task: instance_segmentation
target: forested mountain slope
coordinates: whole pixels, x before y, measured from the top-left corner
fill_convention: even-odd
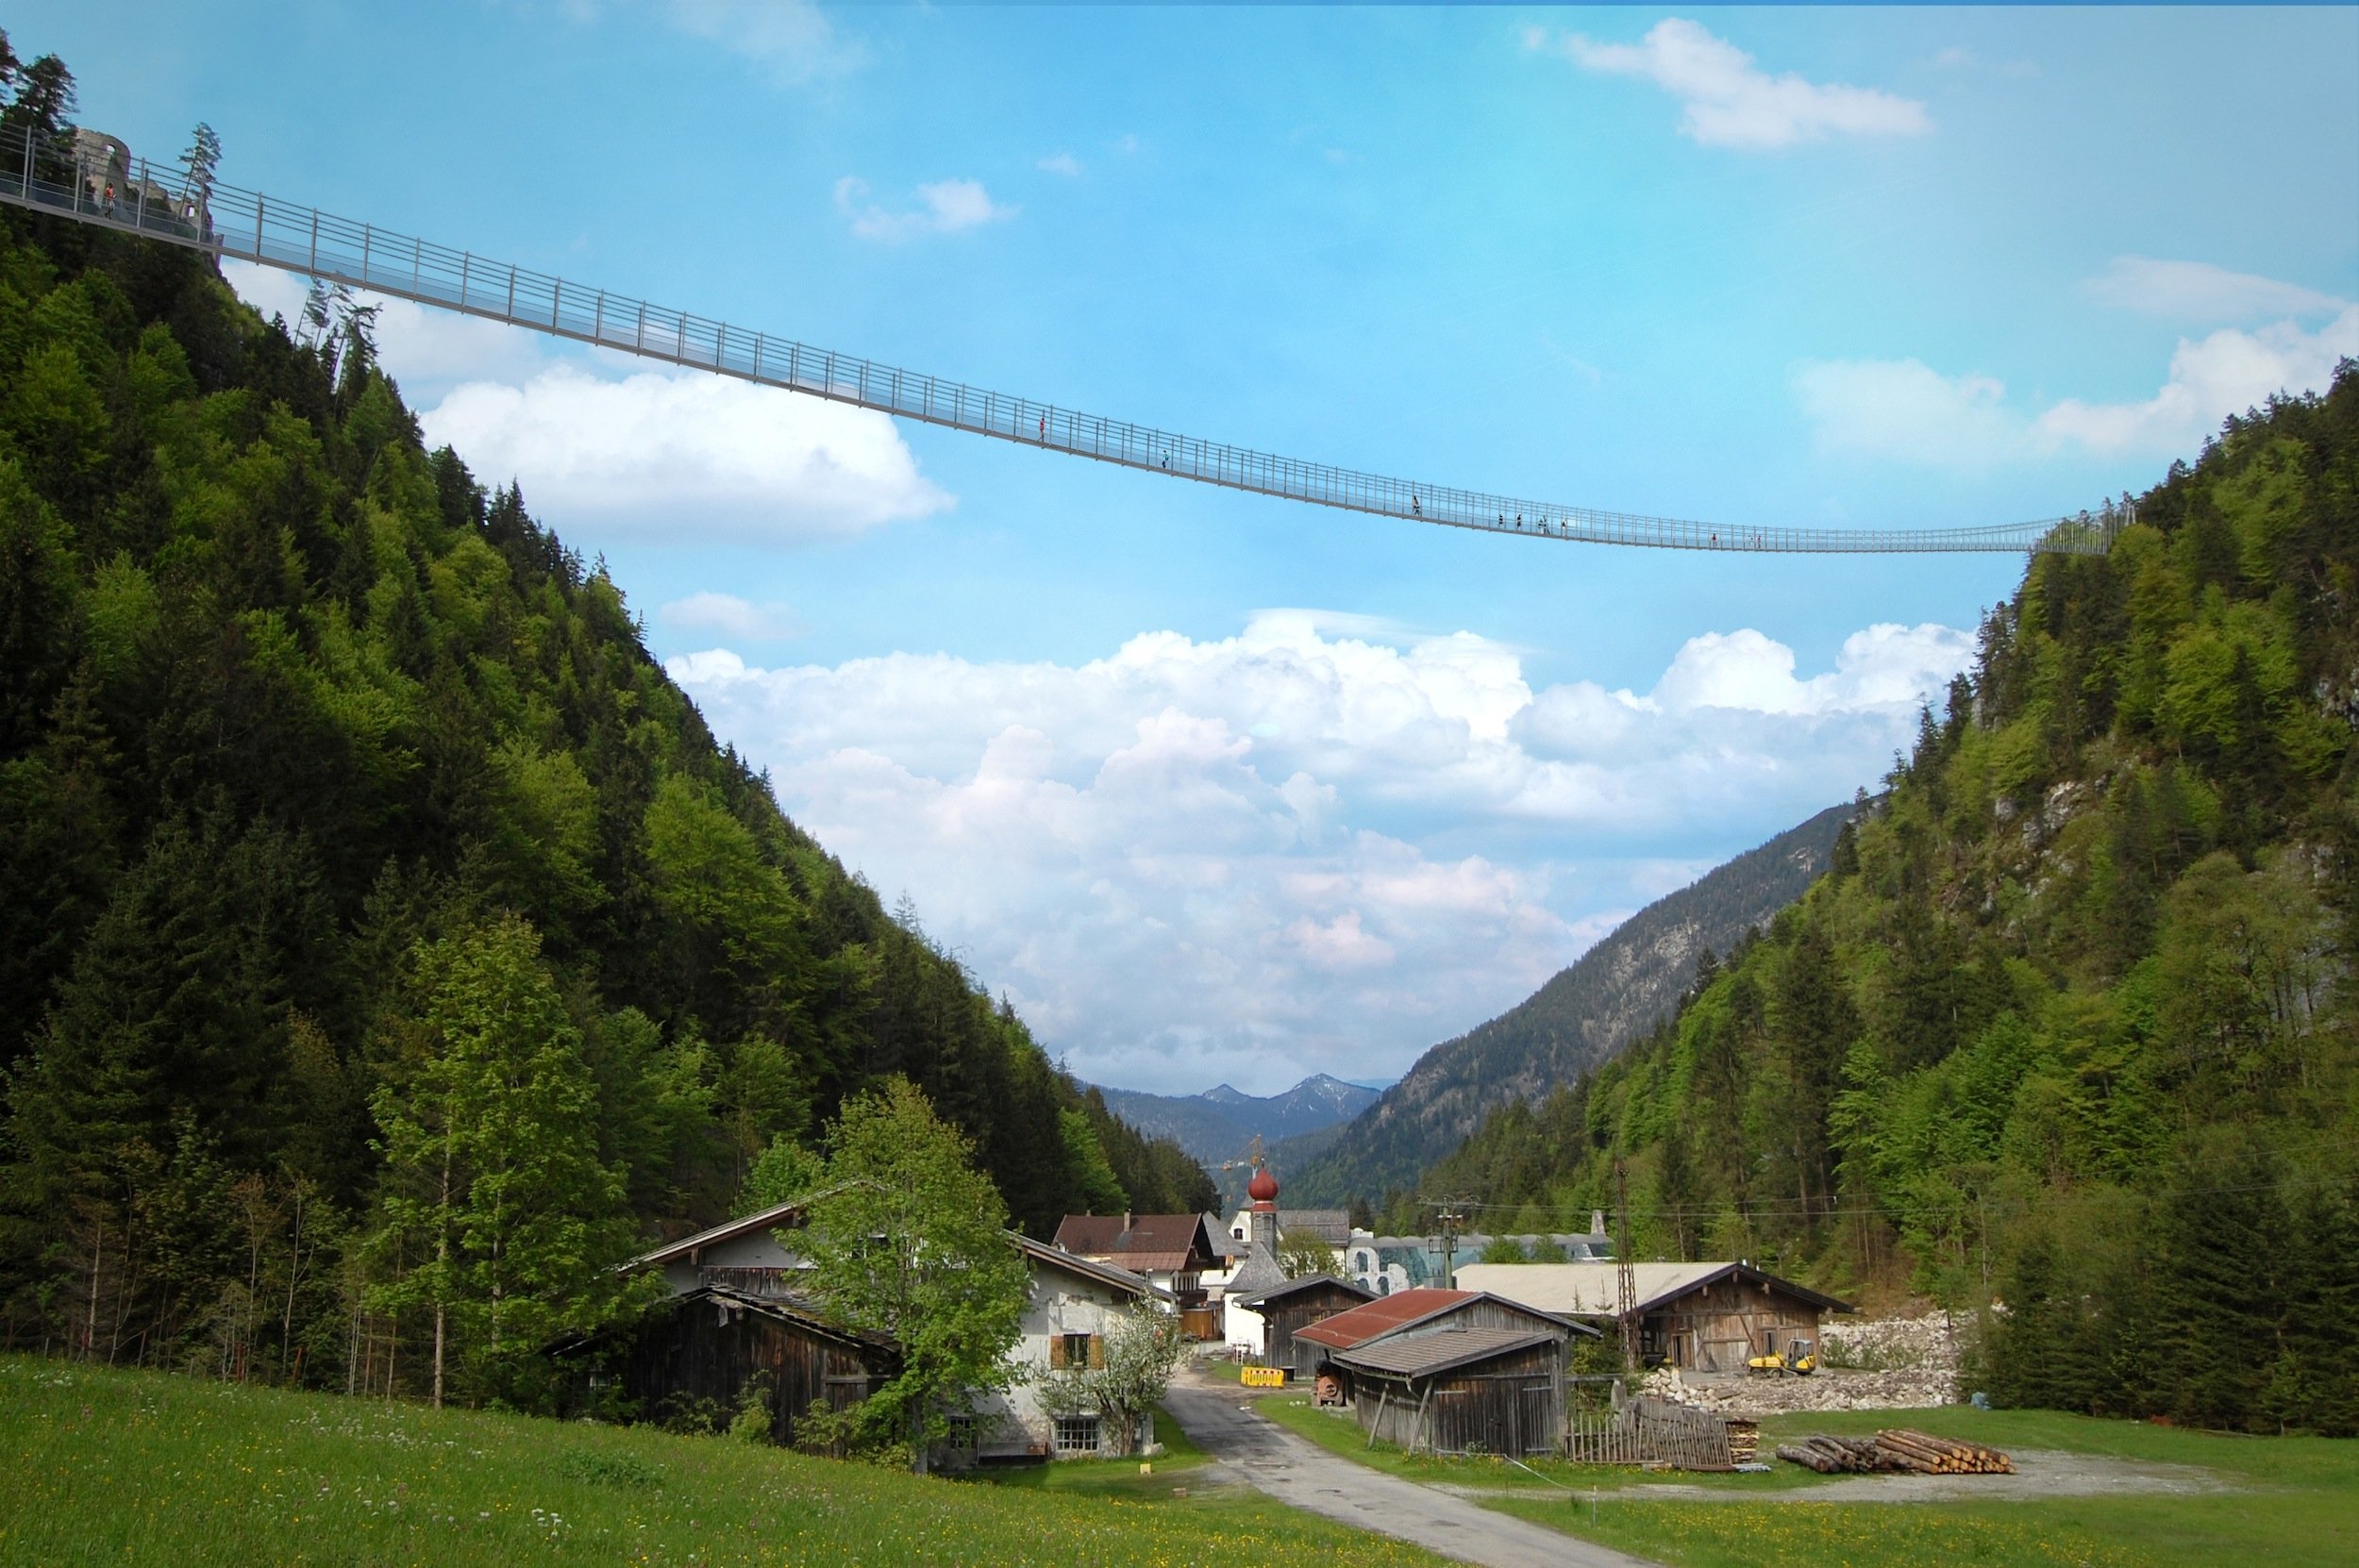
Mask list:
[[[968,1135],[1019,1225],[1045,1236],[1067,1208],[1163,1209],[1209,1201],[1210,1182],[1175,1146],[1140,1138],[1052,1066],[1021,1022],[780,813],[762,779],[715,739],[650,656],[616,586],[533,520],[513,489],[487,492],[449,450],[429,454],[348,307],[302,344],[239,304],[202,258],[11,210],[0,214],[0,1340],[157,1362],[263,1354],[341,1386],[364,1337],[382,1366],[425,1326],[393,1288],[426,1269],[417,1215],[460,1201],[492,1301],[596,1276],[614,1252],[724,1216],[753,1157],[776,1138],[809,1139],[846,1094],[901,1073]],[[386,1159],[439,1149],[442,1196],[393,1179]],[[70,92],[10,106],[53,149]]]
[[[1748,1256],[1842,1293],[1917,1291],[1964,1307],[2003,1298],[1982,1378],[2000,1398],[2267,1429],[2359,1430],[2358,1000],[2351,970],[2359,884],[2359,369],[2346,359],[2327,395],[2283,400],[2230,425],[2192,467],[2176,463],[2108,558],[2036,557],[2017,594],[1983,625],[1978,665],[1926,722],[1883,806],[1839,842],[1832,870],[1758,942],[1704,972],[1679,1019],[1542,1104],[1504,1109],[1427,1178],[1502,1209],[1571,1214],[1614,1203],[1615,1162],[1626,1162],[1640,1255]]]
[[[1420,1172],[1465,1139],[1485,1114],[1505,1104],[1532,1102],[1619,1051],[1672,1010],[1704,951],[1725,951],[1800,894],[1825,867],[1838,830],[1855,808],[1831,808],[1646,908],[1509,1012],[1424,1054],[1410,1072],[1339,1133],[1273,1151],[1292,1202],[1374,1201],[1389,1191],[1414,1184]]]

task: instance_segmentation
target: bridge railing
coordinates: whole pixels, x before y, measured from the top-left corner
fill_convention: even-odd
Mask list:
[[[630,297],[212,180],[192,180],[185,168],[136,161],[108,201],[101,181],[114,172],[76,168],[0,133],[0,200],[146,237],[631,354],[1112,464],[1365,514],[1537,538],[1663,548],[1775,553],[2103,553],[2132,515],[2125,505],[2064,518],[1978,527],[1845,529],[1727,525],[1579,507],[1415,481],[1288,458],[975,387]]]

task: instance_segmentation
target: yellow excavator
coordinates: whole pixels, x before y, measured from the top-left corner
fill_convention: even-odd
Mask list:
[[[1784,1375],[1807,1376],[1815,1371],[1817,1364],[1815,1341],[1799,1337],[1788,1341],[1784,1351],[1750,1358],[1747,1364],[1750,1372],[1770,1376]]]

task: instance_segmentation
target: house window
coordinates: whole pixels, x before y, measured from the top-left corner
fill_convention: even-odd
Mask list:
[[[971,1453],[978,1447],[979,1425],[973,1414],[953,1414],[948,1419],[947,1443],[952,1451]]]
[[[1061,1354],[1058,1359],[1062,1366],[1075,1369],[1086,1368],[1090,1363],[1090,1335],[1085,1333],[1066,1333],[1061,1336]]]
[[[1100,1443],[1100,1420],[1095,1415],[1056,1417],[1054,1433],[1055,1450],[1060,1455],[1094,1455],[1098,1451]]]

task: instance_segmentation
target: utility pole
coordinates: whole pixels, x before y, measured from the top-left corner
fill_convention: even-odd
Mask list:
[[[1454,1260],[1455,1242],[1464,1217],[1459,1207],[1461,1200],[1452,1199],[1444,1201],[1437,1217],[1441,1227],[1441,1245],[1443,1256],[1443,1271],[1442,1285],[1444,1289],[1455,1289],[1454,1275]]]
[[[1626,1368],[1634,1373],[1638,1370],[1638,1319],[1636,1310],[1634,1263],[1632,1259],[1625,1160],[1617,1155],[1614,1164],[1617,1232],[1615,1246],[1617,1269],[1617,1308],[1620,1323],[1622,1348]]]

